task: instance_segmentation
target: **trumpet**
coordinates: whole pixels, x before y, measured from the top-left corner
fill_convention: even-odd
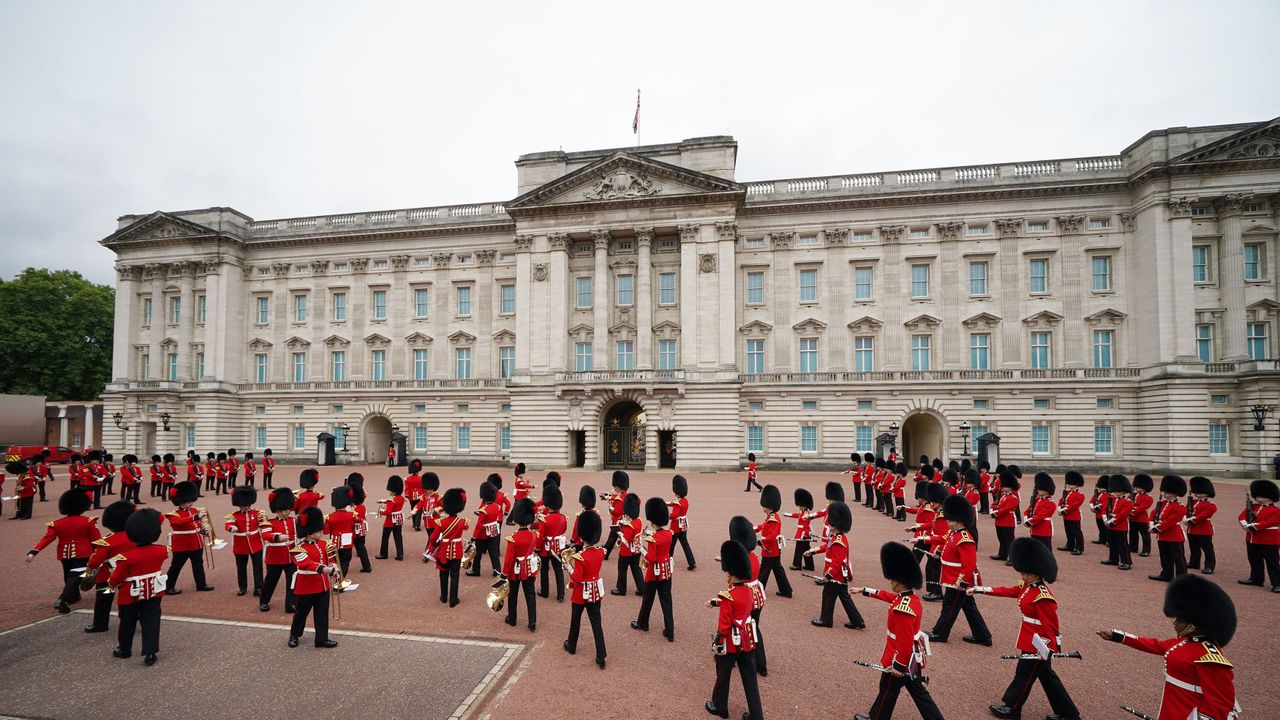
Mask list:
[[[504,577],[500,577],[492,586],[486,598],[486,605],[493,611],[498,612],[502,610],[506,600],[510,593],[510,581]]]

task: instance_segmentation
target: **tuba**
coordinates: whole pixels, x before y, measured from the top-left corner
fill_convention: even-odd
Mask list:
[[[468,570],[471,566],[477,553],[477,549],[475,544],[474,539],[469,539],[465,545],[463,555],[461,567]]]
[[[510,582],[507,578],[503,577],[493,584],[486,598],[486,605],[493,611],[498,612],[502,610],[511,588]]]

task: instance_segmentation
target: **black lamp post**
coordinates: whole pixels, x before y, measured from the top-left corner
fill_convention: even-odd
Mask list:
[[[170,431],[170,426],[171,416],[168,412],[164,412],[159,416],[161,421],[163,430],[167,432]]]
[[[970,456],[970,445],[969,440],[972,427],[967,421],[963,421],[958,428],[961,431],[964,443],[963,448],[963,456],[966,457]]]
[[[350,427],[348,424],[344,423],[337,426],[339,428],[344,432],[342,436],[343,442],[342,451],[347,452],[347,441],[349,433]]]
[[[124,415],[120,412],[115,412],[112,417],[114,423],[117,428],[125,431],[128,427],[127,423],[124,422]]]
[[[1255,420],[1254,431],[1263,431],[1265,428],[1265,421],[1267,416],[1271,409],[1271,406],[1263,404],[1255,404],[1249,408]]]

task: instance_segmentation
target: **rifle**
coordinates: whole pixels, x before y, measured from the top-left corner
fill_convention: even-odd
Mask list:
[[[1246,522],[1249,524],[1256,524],[1257,520],[1257,516],[1256,505],[1253,501],[1247,489],[1245,492],[1245,504]]]
[[[1123,705],[1120,706],[1122,710],[1135,716],[1143,720],[1156,720],[1156,719],[1138,710]]]
[[[1046,659],[1036,653],[1022,653],[1014,655],[1003,655],[1000,659],[1007,660],[1041,660]],[[1056,652],[1049,655],[1050,658],[1060,658],[1083,659],[1081,652],[1077,651],[1071,652]]]
[[[826,576],[820,576],[809,573],[801,573],[802,577],[812,579],[822,584],[833,583],[840,583],[840,581],[834,579]]]
[[[871,669],[884,673],[890,673],[890,668],[877,664],[855,659],[853,664]],[[929,677],[922,675],[914,675],[907,673],[903,673],[904,678],[927,685],[929,682]]]

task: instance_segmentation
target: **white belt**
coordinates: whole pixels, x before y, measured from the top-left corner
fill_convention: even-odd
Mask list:
[[[1023,623],[1034,625],[1038,626],[1043,624],[1040,620],[1024,616],[1023,615],[1022,619]]]
[[[195,534],[201,531],[197,529],[195,530],[171,530],[170,533],[171,535],[184,534]]]
[[[891,639],[895,639],[896,641],[897,637],[896,634],[891,631],[886,631],[887,636]]]
[[[254,535],[260,535],[260,532],[237,532],[233,531],[231,534],[236,537],[244,537]]]
[[[317,571],[309,571],[299,569],[294,571],[296,575],[316,575],[321,574]]]
[[[142,575],[126,577],[125,580],[127,582],[132,582],[151,579],[160,576],[162,573],[159,571],[153,573]]]
[[[952,567],[962,567],[962,563],[949,562],[944,560],[940,560],[941,564],[945,566]]]
[[[1186,690],[1203,695],[1203,690],[1200,686],[1191,684],[1177,679],[1167,674],[1166,675],[1165,679],[1167,683]]]
[[[285,542],[267,542],[265,546],[272,547],[287,547],[291,543]]]

